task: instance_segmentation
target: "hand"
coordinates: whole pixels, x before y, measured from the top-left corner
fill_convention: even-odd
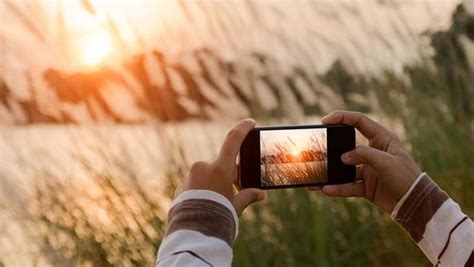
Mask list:
[[[255,121],[251,119],[241,121],[237,124],[229,131],[223,144],[219,155],[216,160],[209,162],[200,161],[193,164],[184,179],[183,185],[177,190],[176,195],[186,190],[197,189],[202,189],[214,191],[228,198],[235,208],[238,216],[251,204],[255,202],[264,200],[266,195],[265,192],[259,189],[246,189],[234,194],[233,183],[238,187],[238,167],[236,163],[236,159],[241,145],[248,132],[255,127]]]
[[[399,139],[395,134],[376,122],[364,115],[356,112],[342,111],[336,111],[323,118],[322,122],[325,124],[344,124],[353,126],[370,141],[368,146],[359,146],[355,149],[342,155],[341,160],[348,165],[357,165],[356,182],[347,184],[323,186],[321,190],[325,195],[343,197],[364,197],[377,205],[390,214],[398,202],[408,190],[412,184],[421,173],[421,170],[403,147]]]

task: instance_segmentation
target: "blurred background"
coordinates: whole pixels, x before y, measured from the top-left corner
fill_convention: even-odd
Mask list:
[[[246,1],[124,0],[1,0],[0,6],[0,266],[152,266],[164,231],[166,215],[174,190],[193,161],[210,159],[215,156],[227,129],[241,118],[254,117],[260,125],[319,123],[321,116],[335,109],[349,109],[364,112],[396,131],[417,161],[463,208],[471,218],[474,214],[474,5],[472,0],[410,1],[387,0],[343,1]],[[299,189],[269,192],[267,201],[251,208],[242,215],[239,236],[234,247],[234,266],[425,266],[429,263],[403,230],[379,209],[360,199],[331,199],[314,192]]]

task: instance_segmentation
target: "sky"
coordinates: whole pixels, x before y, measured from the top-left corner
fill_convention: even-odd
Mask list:
[[[310,144],[310,140],[311,136],[323,137],[326,133],[326,128],[320,129],[306,129],[284,130],[272,130],[260,131],[260,137],[263,141],[267,149],[269,149],[268,153],[272,154],[271,148],[277,143],[281,143],[292,144],[290,148],[292,153],[297,154],[302,151],[307,150],[311,148]]]
[[[27,66],[43,68],[49,64],[72,70],[83,70],[91,67],[87,62],[87,49],[95,46],[88,39],[112,39],[105,62],[113,64],[131,54],[151,48],[165,49],[169,54],[178,54],[182,51],[202,46],[221,47],[223,53],[232,56],[241,51],[272,51],[278,60],[289,63],[300,62],[305,53],[312,53],[317,62],[307,62],[323,72],[337,56],[351,56],[353,68],[363,71],[373,71],[382,66],[395,65],[415,57],[417,41],[412,36],[423,32],[437,30],[448,26],[451,13],[459,1],[450,0],[438,1],[392,1],[388,4],[373,0],[359,1],[314,2],[306,1],[256,1],[251,4],[241,1],[190,1],[182,6],[175,0],[89,0],[90,8],[85,7],[82,0],[63,0],[21,1],[9,0],[0,2],[3,68],[9,68],[18,61]],[[114,24],[121,40],[110,35],[110,21]],[[39,32],[43,39],[32,33]],[[29,53],[33,50],[42,53]],[[388,50],[387,43],[391,46]]]

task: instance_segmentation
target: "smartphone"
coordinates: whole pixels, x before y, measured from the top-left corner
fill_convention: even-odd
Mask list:
[[[257,127],[248,133],[241,147],[239,159],[239,180],[242,188],[255,188],[268,189],[315,186],[346,183],[354,181],[356,173],[355,166],[345,165],[341,160],[342,154],[355,148],[355,131],[353,127],[345,125],[301,125],[297,126],[285,126]]]

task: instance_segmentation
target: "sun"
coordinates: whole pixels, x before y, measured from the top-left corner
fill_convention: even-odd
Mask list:
[[[298,149],[294,148],[293,148],[291,152],[291,153],[293,156],[297,156],[301,153],[300,152]]]
[[[84,36],[80,42],[81,55],[81,59],[84,64],[89,67],[93,67],[98,65],[102,63],[106,57],[110,54],[112,45],[111,38],[109,33],[104,31],[100,31],[102,32],[97,32],[88,34]]]

